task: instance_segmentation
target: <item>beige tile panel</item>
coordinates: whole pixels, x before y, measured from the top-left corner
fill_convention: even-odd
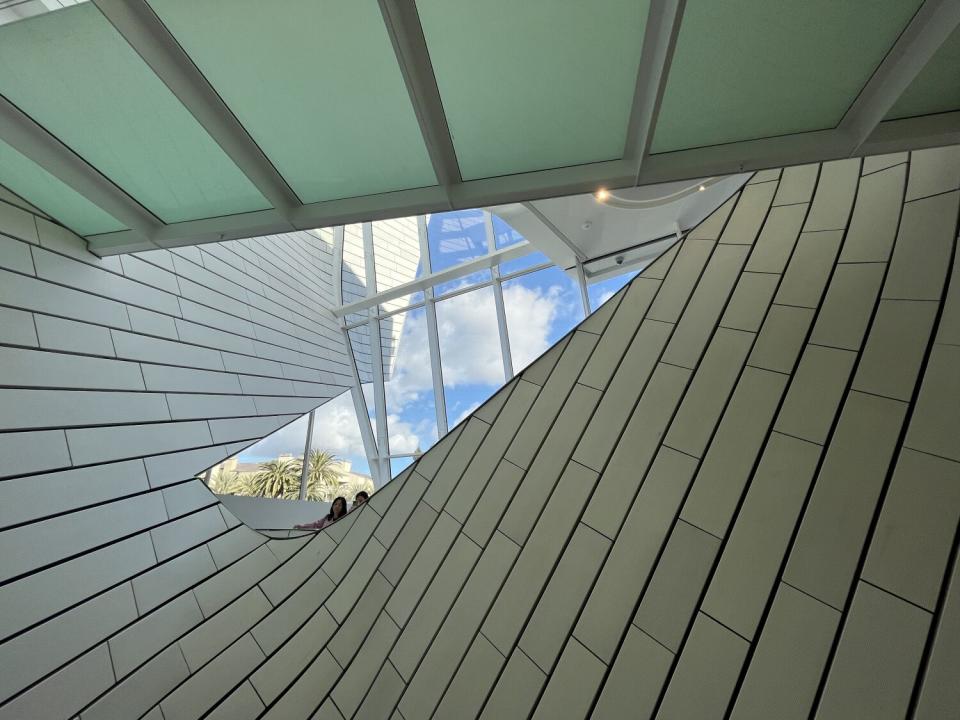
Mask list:
[[[824,445],[843,395],[857,355],[854,352],[809,344],[805,348],[796,372],[793,377],[774,427],[778,431]]]
[[[960,444],[957,440],[960,435],[960,346],[933,345],[905,442],[906,446],[960,462]]]
[[[762,446],[787,380],[784,375],[749,367],[743,372],[706,454],[681,512],[681,517],[719,537],[725,536],[740,497],[753,469],[754,462]]]
[[[572,336],[572,332],[559,341],[523,370],[520,377],[528,382],[542,386],[547,380],[552,370]],[[480,414],[476,416],[484,419]]]
[[[816,308],[819,303],[842,241],[843,231],[825,231],[821,232],[803,232],[800,236],[775,299],[778,304],[812,308]]]
[[[699,279],[701,273],[715,247],[715,241],[695,239],[688,237],[684,241],[672,266],[647,314],[648,318],[674,323],[679,320],[685,306]]]
[[[337,622],[324,608],[320,608],[290,640],[273,654],[256,670],[250,676],[250,680],[258,695],[264,702],[271,703],[285,691],[299,673],[311,663],[337,629]]]
[[[502,720],[527,718],[533,709],[541,689],[547,681],[547,677],[528,657],[518,650],[511,655],[502,674],[494,687],[480,716],[480,720]]]
[[[377,675],[400,631],[398,627],[386,613],[382,612],[350,665],[337,682],[332,692],[332,697],[337,706],[346,717],[350,717],[357,711],[364,697]],[[323,696],[314,695],[314,705]],[[277,717],[291,717],[289,714]]]
[[[600,471],[616,446],[618,437],[644,388],[673,329],[672,325],[648,319],[640,328],[590,422],[573,454],[575,460]]]
[[[815,717],[822,720],[862,717],[893,720],[906,717],[915,677],[918,671],[931,618],[930,614],[866,583],[860,582],[842,629],[839,642]]]
[[[863,175],[869,174],[896,165],[908,162],[908,153],[903,152],[901,153],[895,153],[865,157],[863,161],[862,172]]]
[[[609,298],[595,310],[578,326],[578,330],[585,332],[590,332],[602,335],[609,322],[628,290],[627,286]]]
[[[930,339],[939,304],[934,302],[883,300],[879,305],[852,387],[859,390],[907,401],[912,398],[922,362]]]
[[[336,583],[344,578],[381,520],[378,515],[366,508],[362,508],[359,513],[352,513],[345,518],[349,520],[352,515],[356,515],[346,534],[334,550],[322,564],[323,571]],[[335,528],[341,524],[342,520],[332,526]]]
[[[519,380],[514,378],[495,393],[478,408],[472,413],[480,419],[489,424],[493,424],[513,391],[517,387]]]
[[[551,669],[556,661],[605,558],[611,541],[582,523],[576,528],[562,555],[519,640],[519,647],[542,668]]]
[[[131,717],[137,717],[160,701],[164,696],[188,678],[190,671],[178,647],[174,644],[149,661],[145,666],[116,685],[104,696],[82,713],[82,720],[120,720]]]
[[[545,688],[532,717],[547,720],[562,717],[571,720],[581,720],[589,715],[593,699],[603,680],[607,667],[578,642],[571,638],[564,649],[563,653]]]
[[[844,606],[889,464],[892,459],[906,408],[904,403],[852,391],[847,399],[805,512],[783,576],[785,581],[838,609]]]
[[[837,264],[810,339],[812,343],[856,351],[860,350],[879,294],[886,266],[882,263]]]
[[[323,699],[340,677],[342,670],[328,650],[323,650],[307,669],[265,714],[261,716],[262,720],[283,720],[308,717],[322,703]]]
[[[690,374],[688,370],[660,363],[657,367],[618,444],[597,485],[596,502],[592,502],[584,514],[584,521],[595,529],[611,538],[618,532],[628,508],[628,500],[633,497],[657,451],[672,416],[686,387]]]
[[[718,328],[694,376],[665,438],[666,445],[697,457],[702,456],[753,344],[754,334],[723,328]]]
[[[276,568],[279,562],[266,546],[261,546],[254,551],[226,569],[218,573],[195,588],[194,593],[204,615],[208,617],[241,595]]]
[[[332,540],[324,533],[318,533],[309,540],[307,545],[260,582],[260,587],[273,604],[277,605],[293,592],[312,575],[316,572],[324,560],[336,547]]]
[[[594,713],[596,718],[636,718],[640,720],[647,720],[651,717],[661,690],[670,670],[674,655],[664,647],[636,627],[631,626],[602,688]]]
[[[778,180],[781,175],[781,169],[777,168],[773,169],[762,170],[754,173],[753,177],[748,181],[747,185],[750,185],[762,183],[768,183],[774,180]]]
[[[500,525],[502,530],[519,543],[524,542],[529,534],[569,458],[570,451],[582,433],[600,397],[600,392],[582,385],[576,385],[541,448],[512,498],[508,495],[489,499],[489,504],[496,508],[489,519],[480,526],[488,533],[492,530],[493,513],[499,516],[506,502],[507,507]],[[512,484],[518,473],[510,468],[508,460],[501,464],[505,484]]]
[[[519,551],[519,547],[501,533],[495,533],[491,539],[428,649],[399,704],[403,717],[409,720],[429,717],[442,697],[444,689],[455,673],[459,662],[465,655],[484,615],[498,592]],[[478,638],[478,645],[490,645],[482,636]],[[490,649],[497,657],[501,657],[497,651]]]
[[[779,184],[775,182],[764,182],[760,184],[750,184],[741,191],[740,198],[719,239],[720,243],[752,245],[762,225]]]
[[[720,237],[731,211],[737,203],[740,193],[736,193],[690,232],[689,238],[695,240],[703,239],[716,240]]]
[[[944,344],[960,345],[960,253],[955,253],[952,272],[949,281],[949,287],[938,326],[936,341]]]
[[[773,432],[765,449],[755,476],[750,485],[710,584],[702,606],[705,612],[745,638],[753,638],[770,594],[775,586],[787,548],[820,457],[821,448],[813,444]]]
[[[487,436],[496,435],[495,442],[488,447],[481,447],[481,452],[488,454],[486,480],[499,458],[504,457],[520,467],[527,469],[544,437],[565,402],[596,343],[595,336],[579,332],[574,335],[543,389],[538,395],[536,386],[528,385],[534,391],[512,405],[510,417],[502,417]]]
[[[748,247],[721,245],[716,248],[663,354],[663,361],[689,368],[695,368],[736,282],[748,252]]]
[[[348,617],[339,627],[327,647],[341,666],[346,666],[356,653],[370,629],[380,614],[393,588],[378,571],[373,576]]]
[[[498,674],[507,660],[482,635],[478,635],[471,646],[457,672],[444,694],[433,717],[446,720],[454,720],[458,718],[478,717],[482,707],[496,680]],[[425,720],[430,716],[417,714],[408,707],[403,716],[405,720]],[[537,671],[528,660],[527,671]],[[535,681],[543,682],[542,673]]]
[[[428,480],[432,480],[449,453],[456,443],[465,427],[467,423],[463,423],[450,431],[447,435],[442,438],[422,456],[415,466],[416,471]]]
[[[775,206],[809,202],[812,198],[820,170],[820,164],[809,164],[784,168],[773,204]]]
[[[950,254],[955,243],[960,192],[949,193],[907,203],[904,207],[896,243],[882,294],[883,299],[940,300],[943,286],[949,269]]]
[[[541,589],[547,581],[567,539],[573,531],[582,509],[596,482],[596,473],[572,462],[567,467],[524,547],[483,625],[483,633],[504,655],[508,654],[535,604]]]
[[[815,311],[811,309],[773,304],[770,309],[755,343],[747,362],[752,366],[784,373],[791,373],[802,348]]]
[[[390,506],[375,530],[374,537],[388,548],[396,539],[426,490],[429,482],[414,470],[406,479],[395,500]]]
[[[463,530],[464,534],[482,546],[486,545],[494,531],[500,522],[505,510],[512,507],[519,500],[513,496],[525,474],[523,470],[505,460],[498,465],[491,478],[469,516]],[[546,500],[538,496],[534,499],[538,504]],[[530,475],[531,481],[535,475]]]
[[[271,605],[260,589],[256,586],[179,640],[179,644],[191,672],[195,672],[203,665],[236,640],[273,609]]]
[[[920,720],[932,720],[949,716],[960,704],[960,683],[956,683],[956,670],[960,663],[960,564],[955,560],[931,649],[920,690],[916,716]]]
[[[663,252],[660,256],[644,269],[641,273],[643,277],[655,279],[664,279],[668,273],[682,244],[683,243],[678,241],[671,244],[669,248]]]
[[[465,427],[432,480],[424,497],[425,501],[438,511],[442,508],[453,491],[490,427],[488,424],[474,417],[465,421]]]
[[[461,533],[456,540],[404,628],[390,655],[391,662],[405,680],[409,680],[455,600],[481,553],[481,548]]]
[[[735,289],[720,321],[722,327],[737,329],[756,333],[759,330],[778,284],[779,276],[775,274],[744,272],[740,276]]]
[[[269,614],[253,629],[252,633],[263,650],[269,654],[290,637],[300,625],[308,619],[322,602],[333,590],[335,584],[319,569],[301,586],[281,604],[277,606],[277,610]]]
[[[732,699],[736,683],[749,646],[747,642],[705,615],[699,612],[656,715],[657,720],[677,719],[712,718],[722,717]]]
[[[912,151],[910,158],[910,173],[906,196],[907,201],[955,189],[960,188],[960,146],[955,146]]]
[[[601,389],[605,389],[643,321],[648,307],[655,296],[660,285],[659,281],[647,279],[641,275],[626,288],[627,294],[610,321],[607,330],[597,342],[594,350],[587,361],[580,376],[580,382]]]
[[[810,715],[821,677],[825,669],[832,644],[840,619],[840,612],[782,582],[779,587],[733,707],[731,720],[806,720]]]
[[[192,592],[186,592],[159,608],[110,638],[109,643],[112,661],[117,678],[121,679],[165,646],[174,642],[204,620]]]
[[[670,530],[697,464],[697,460],[662,446],[612,547],[575,628],[574,635],[605,662],[612,661],[619,640],[631,620],[641,593],[652,571]]]
[[[889,260],[897,230],[903,199],[904,186],[906,179],[906,165],[899,165],[861,179],[856,201],[839,262],[876,262]]]
[[[634,624],[673,652],[677,652],[696,609],[704,585],[720,545],[720,540],[681,520],[675,525],[633,619]]]
[[[782,274],[795,247],[807,212],[807,204],[771,208],[757,241],[754,246],[745,268],[748,271]]]
[[[867,581],[931,611],[935,610],[960,514],[960,464],[905,448],[900,454],[870,546],[862,576]]]
[[[265,707],[248,681],[238,687],[207,716],[204,720],[253,720],[258,717]],[[154,720],[163,720],[161,715]],[[142,720],[150,720],[148,717]]]
[[[398,584],[404,571],[432,527],[437,516],[437,512],[424,502],[420,502],[414,510],[389,549],[381,565],[380,570],[384,577],[394,585]]]
[[[804,231],[831,230],[842,230],[847,224],[854,198],[857,191],[861,162],[860,158],[853,158],[823,163],[809,214],[804,226]]]
[[[390,715],[405,686],[403,680],[389,661],[382,666],[380,671],[354,717],[358,720],[370,720],[386,718]]]

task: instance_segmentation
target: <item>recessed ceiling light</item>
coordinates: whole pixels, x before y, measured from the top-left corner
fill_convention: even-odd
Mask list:
[[[596,199],[602,202],[608,199],[610,194],[608,190],[601,188],[595,194]]]
[[[705,191],[706,188],[705,185],[701,184],[698,189],[698,191]]]

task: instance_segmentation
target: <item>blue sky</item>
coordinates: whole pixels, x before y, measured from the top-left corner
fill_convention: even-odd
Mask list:
[[[450,429],[503,385],[504,376],[492,286],[449,297],[441,296],[489,279],[489,271],[437,286],[437,314],[448,423]],[[577,284],[560,268],[551,267],[504,282],[503,290],[514,372],[518,372],[569,331],[583,316]],[[437,439],[436,415],[429,361],[425,309],[406,311],[392,378],[386,385],[388,430],[393,454],[428,449]],[[432,215],[427,225],[434,273],[487,253],[486,238],[482,211],[470,210]],[[313,444],[351,461],[354,471],[369,473],[349,392],[322,406],[317,413]],[[302,455],[306,431],[306,417],[270,436],[240,455],[242,461],[259,461],[275,457],[282,452]],[[593,307],[606,300],[636,273],[628,273],[589,287]],[[521,235],[495,216],[494,227],[498,249],[523,240]],[[501,266],[502,275],[549,261],[544,254],[536,252]],[[398,460],[393,463],[394,474],[410,461]]]

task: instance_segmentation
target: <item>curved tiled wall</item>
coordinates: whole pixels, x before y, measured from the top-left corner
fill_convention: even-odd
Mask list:
[[[519,717],[802,718],[950,717],[960,708],[960,583],[956,559],[960,490],[960,277],[956,258],[960,153],[954,148],[761,172],[740,192],[360,509],[324,532],[291,539],[269,539],[233,522],[194,480],[153,493],[146,484],[116,493],[98,477],[53,482],[41,467],[0,483],[4,512],[21,504],[34,478],[76,500],[35,523],[41,504],[0,534],[6,581],[0,589],[0,718],[403,718]]]

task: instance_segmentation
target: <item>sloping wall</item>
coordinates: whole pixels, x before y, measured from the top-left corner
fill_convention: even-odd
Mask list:
[[[1,587],[0,718],[404,718],[520,717],[805,718],[951,717],[960,707],[960,581],[956,559],[960,487],[960,274],[956,257],[960,153],[954,148],[757,173],[750,184],[355,513],[313,537],[271,541],[239,525],[210,538],[194,527],[221,510],[216,506],[114,543],[90,509],[44,532],[37,522],[0,533],[4,560],[69,536],[76,558],[26,570]],[[97,548],[77,545],[96,535]]]

